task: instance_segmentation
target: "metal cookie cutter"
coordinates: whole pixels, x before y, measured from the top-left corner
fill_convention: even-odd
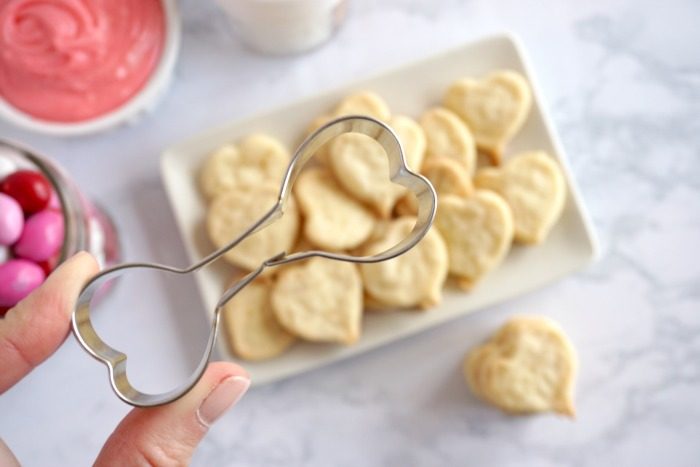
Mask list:
[[[364,116],[349,116],[336,119],[318,129],[303,142],[292,157],[281,186],[277,203],[256,222],[228,244],[194,264],[184,269],[153,263],[125,263],[102,271],[89,281],[82,290],[72,316],[72,328],[75,335],[86,351],[108,367],[110,383],[117,396],[125,402],[134,406],[147,407],[165,404],[182,397],[196,384],[203,374],[211,356],[217,333],[222,307],[233,297],[267,268],[314,257],[319,257],[355,263],[372,263],[388,260],[406,252],[419,242],[431,227],[436,211],[436,194],[430,182],[407,168],[400,142],[390,127],[375,119]],[[293,185],[304,165],[317,151],[320,147],[338,135],[351,132],[361,133],[371,137],[382,145],[388,157],[390,178],[393,182],[404,186],[416,195],[418,202],[417,221],[411,233],[399,243],[381,253],[370,256],[355,256],[318,250],[313,250],[289,254],[282,252],[270,258],[225,291],[216,306],[205,352],[195,371],[186,382],[168,392],[157,394],[144,393],[133,387],[127,376],[127,355],[104,342],[97,333],[90,320],[90,306],[95,293],[107,282],[133,269],[153,269],[176,274],[189,274],[212,263],[249,236],[271,224],[282,216]]]

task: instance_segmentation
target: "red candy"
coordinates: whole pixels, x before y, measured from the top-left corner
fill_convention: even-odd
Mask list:
[[[0,306],[0,317],[2,317],[9,311],[10,307],[6,307]]]
[[[19,203],[22,208],[25,215],[29,215],[42,210],[47,207],[52,193],[52,189],[50,183],[41,173],[29,170],[21,170],[9,175],[0,183],[0,191],[13,198]]]

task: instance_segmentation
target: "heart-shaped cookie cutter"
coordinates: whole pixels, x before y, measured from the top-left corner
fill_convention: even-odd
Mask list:
[[[299,147],[291,159],[281,186],[277,203],[256,222],[228,244],[210,254],[195,264],[183,269],[154,263],[126,263],[109,268],[97,274],[83,287],[72,315],[72,329],[79,342],[88,353],[108,367],[110,383],[117,396],[125,402],[134,406],[143,407],[157,406],[171,402],[183,396],[199,381],[210,359],[216,339],[222,307],[234,296],[267,268],[315,257],[355,263],[372,263],[388,260],[406,252],[419,242],[431,227],[435,215],[437,200],[435,191],[427,179],[409,170],[405,162],[400,141],[391,128],[376,119],[365,116],[346,116],[332,120],[310,135]],[[382,145],[388,157],[390,178],[392,182],[402,185],[415,194],[418,201],[417,221],[411,233],[399,243],[381,253],[370,256],[356,256],[319,250],[312,250],[289,254],[283,252],[268,259],[225,291],[216,305],[205,352],[196,369],[186,382],[172,390],[158,394],[144,393],[133,387],[127,377],[126,365],[127,355],[111,347],[100,338],[92,324],[90,317],[91,301],[102,285],[133,269],[151,269],[177,274],[190,274],[210,264],[251,235],[269,225],[282,216],[294,182],[305,164],[323,145],[338,135],[351,132],[365,134]]]

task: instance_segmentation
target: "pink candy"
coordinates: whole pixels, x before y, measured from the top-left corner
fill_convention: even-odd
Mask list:
[[[22,169],[0,154],[0,319],[8,308],[12,307],[42,283],[46,277],[56,266],[61,255],[65,232],[63,213],[57,195],[44,175],[36,170]]]
[[[45,274],[41,267],[30,261],[19,259],[13,259],[0,265],[0,307],[9,307],[13,306],[41,284],[45,278]]]
[[[57,191],[52,191],[50,199],[49,198],[48,208],[56,210],[61,210],[62,208],[60,200],[56,192]]]
[[[64,237],[64,226],[63,217],[61,213],[51,210],[44,210],[29,217],[26,221],[23,230],[19,239],[15,245],[14,251],[17,256],[39,262],[47,260],[53,256],[58,252],[62,245]]]
[[[19,203],[10,196],[0,193],[0,245],[8,246],[14,244],[19,238],[22,233],[24,225],[24,218],[22,209]]]

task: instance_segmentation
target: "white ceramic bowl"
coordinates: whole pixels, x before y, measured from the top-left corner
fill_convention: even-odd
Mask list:
[[[63,123],[43,120],[32,116],[12,106],[0,97],[0,117],[18,126],[37,132],[60,136],[72,136],[90,134],[106,130],[125,123],[132,123],[138,120],[141,115],[153,109],[169,86],[179,50],[181,34],[181,25],[177,0],[161,0],[164,9],[166,28],[166,37],[163,51],[159,62],[145,86],[136,94],[122,105],[111,111],[98,117],[78,122]]]

